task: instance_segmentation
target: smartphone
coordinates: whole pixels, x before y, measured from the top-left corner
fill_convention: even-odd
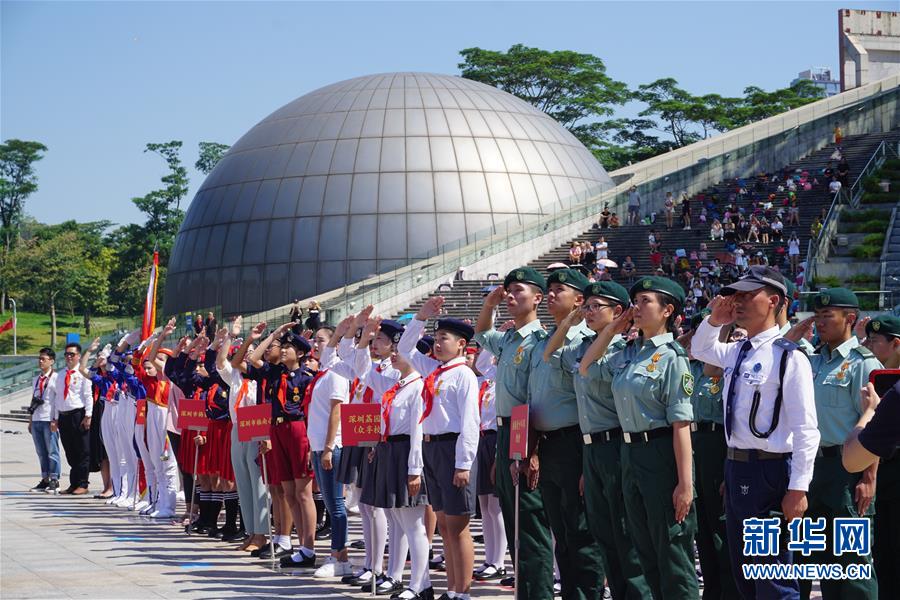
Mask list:
[[[879,397],[884,397],[900,380],[900,369],[879,369],[871,372],[869,380],[874,386]]]

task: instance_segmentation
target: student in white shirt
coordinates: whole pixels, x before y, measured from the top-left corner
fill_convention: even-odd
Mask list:
[[[41,481],[32,490],[58,494],[60,472],[59,435],[56,430],[52,430],[50,425],[51,407],[49,400],[49,391],[56,386],[57,375],[53,370],[55,358],[55,352],[49,348],[43,348],[39,351],[38,366],[40,373],[32,382],[32,399],[28,410],[31,416],[28,426],[28,430],[32,437],[39,460],[41,469]]]
[[[397,347],[398,353],[408,358],[418,372],[425,376],[423,421],[425,477],[430,501],[435,511],[445,547],[449,596],[468,600],[472,577],[474,556],[468,520],[475,511],[476,456],[479,437],[478,390],[477,378],[472,370],[465,367],[464,350],[474,334],[474,327],[460,320],[448,318],[439,319],[434,337],[433,359],[417,352],[416,345],[424,331],[426,321],[441,314],[444,298],[437,296],[428,299],[407,327]]]
[[[57,372],[56,384],[49,392],[49,401],[51,402],[50,429],[54,432],[58,430],[70,469],[70,486],[60,493],[64,494],[83,495],[88,493],[89,479],[90,444],[90,428],[93,406],[91,382],[78,372],[82,349],[79,343],[70,343],[65,346],[65,367]]]

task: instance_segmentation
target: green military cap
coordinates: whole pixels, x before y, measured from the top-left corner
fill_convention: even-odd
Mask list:
[[[571,287],[580,293],[589,283],[587,277],[578,270],[571,268],[554,270],[547,279],[547,286],[553,283],[557,283]]]
[[[544,277],[535,268],[524,266],[515,269],[509,272],[504,280],[504,289],[512,283],[518,282],[531,284],[539,288],[542,292],[546,292],[547,283]]]
[[[900,337],[900,318],[890,315],[881,315],[874,318],[866,324],[866,335],[879,334],[889,337]]]
[[[817,309],[833,307],[842,308],[859,308],[859,302],[855,293],[849,289],[843,288],[829,288],[824,290],[820,290],[813,300],[813,306]]]
[[[690,327],[692,330],[697,328],[704,318],[708,316],[712,312],[708,309],[704,309],[697,313],[691,318],[690,323]]]
[[[630,304],[630,298],[626,289],[619,284],[611,281],[589,283],[583,290],[584,298],[585,302],[591,297],[599,297],[611,300],[626,309]]]
[[[649,276],[638,279],[630,290],[630,296],[633,300],[637,293],[644,291],[660,292],[667,295],[672,298],[679,307],[684,305],[685,297],[685,292],[681,285],[673,280],[666,277],[653,276]]]

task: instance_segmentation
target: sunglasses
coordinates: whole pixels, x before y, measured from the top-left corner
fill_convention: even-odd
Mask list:
[[[64,355],[66,357],[73,357],[77,356],[77,353],[75,352],[65,352]]]

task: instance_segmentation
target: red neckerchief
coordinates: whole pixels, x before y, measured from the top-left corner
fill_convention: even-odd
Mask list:
[[[480,386],[478,395],[479,403],[479,415],[483,415],[484,404],[486,395],[492,381],[486,379],[482,381]]]
[[[249,380],[246,378],[242,378],[242,383],[236,398],[235,407],[239,407],[246,396],[248,392],[249,386]]]
[[[286,406],[286,396],[288,384],[288,374],[286,371],[281,373],[280,380],[280,384],[276,393],[276,396],[281,406],[282,412],[287,415]]]
[[[112,402],[116,393],[118,389],[117,382],[111,381],[107,391],[106,398],[107,402]]]
[[[68,369],[66,372],[64,382],[65,387],[64,388],[64,400],[66,399],[69,392],[69,388],[72,375],[74,372],[74,370]]]
[[[408,384],[421,378],[421,375],[416,375],[404,382],[399,381],[383,394],[381,401],[382,407],[382,420],[384,432],[382,436],[382,441],[385,441],[390,434],[390,414],[393,401],[397,393]]]
[[[219,409],[215,402],[216,395],[218,391],[218,384],[214,383],[206,392],[206,406],[208,410],[214,410]]]
[[[169,385],[167,381],[161,381],[157,379],[157,383],[155,387],[155,391],[152,397],[148,395],[147,399],[161,407],[168,407],[168,399]]]
[[[303,413],[308,419],[309,411],[309,406],[312,400],[313,391],[316,384],[328,371],[328,369],[322,369],[317,372],[313,378],[308,384],[304,392],[302,407]]]
[[[424,386],[422,391],[422,395],[424,402],[424,410],[420,422],[421,423],[429,416],[432,409],[435,392],[435,384],[438,377],[445,372],[457,367],[465,366],[465,362],[460,362],[449,366],[444,365],[434,370],[424,381]]]
[[[49,378],[50,377],[42,374],[38,379],[38,393],[40,398],[43,399],[45,386]]]

